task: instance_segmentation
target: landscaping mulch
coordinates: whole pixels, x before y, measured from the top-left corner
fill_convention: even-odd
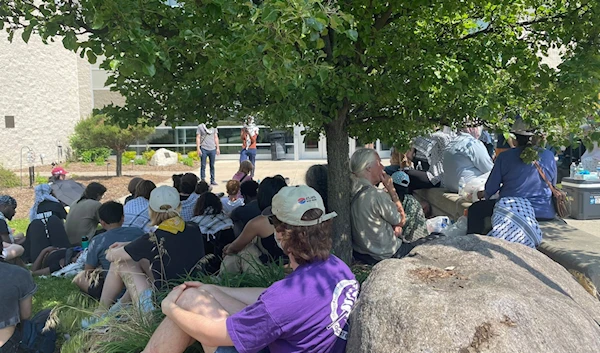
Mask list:
[[[190,167],[179,163],[173,165],[167,166],[133,165],[124,163],[122,167],[123,175],[132,172],[138,173],[143,172],[147,172],[150,174],[157,171],[167,171],[178,172],[198,169],[200,165],[199,161],[194,161],[194,166]],[[114,175],[116,169],[114,161],[109,160],[110,165],[96,165],[95,163],[69,162],[60,165],[71,174],[75,174],[83,172],[97,172],[99,175],[109,173],[109,175]],[[49,177],[52,169],[52,165],[45,165],[43,166],[36,166],[35,169],[36,175],[38,174],[43,177]],[[27,177],[29,169],[25,168],[22,171],[25,178]],[[16,169],[15,172],[19,175],[20,170]]]
[[[130,176],[117,177],[111,176],[95,176],[91,177],[80,176],[73,178],[73,179],[85,185],[89,184],[91,182],[98,182],[104,185],[108,189],[102,200],[104,202],[109,200],[118,199],[123,196],[128,195],[127,186],[132,177]],[[18,187],[1,189],[0,194],[6,194],[10,195],[16,199],[18,205],[16,214],[14,218],[19,219],[28,218],[30,208],[33,204],[34,198],[34,193],[33,189],[26,186],[22,188]],[[140,177],[157,183],[162,182],[169,178],[168,176],[155,175],[149,174],[145,174],[140,176]]]

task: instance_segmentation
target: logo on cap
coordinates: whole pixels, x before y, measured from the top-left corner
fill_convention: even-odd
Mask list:
[[[299,204],[304,204],[306,201],[306,199],[304,198],[299,198],[298,201]]]

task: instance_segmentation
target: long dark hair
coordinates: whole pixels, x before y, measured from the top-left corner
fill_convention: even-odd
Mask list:
[[[77,202],[87,199],[95,200],[99,200],[104,194],[107,190],[102,184],[95,182],[91,182],[85,189],[83,194],[79,200]]]
[[[194,216],[203,215],[216,215],[222,212],[222,204],[220,200],[214,193],[210,192],[205,192],[199,196],[194,208]]]
[[[271,206],[272,199],[279,191],[279,190],[287,185],[284,178],[280,175],[277,175],[273,177],[268,177],[264,179],[259,185],[258,190],[258,195],[257,199],[259,208],[261,212],[268,207]]]

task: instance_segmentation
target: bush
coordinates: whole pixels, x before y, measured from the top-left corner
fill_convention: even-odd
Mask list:
[[[20,180],[14,172],[10,170],[3,168],[5,167],[0,166],[0,187],[7,188],[20,186]]]
[[[49,179],[50,178],[42,176],[38,173],[36,173],[35,182],[35,184],[44,184],[48,183]]]
[[[143,160],[144,158],[146,161],[150,161],[154,155],[155,154],[155,150],[148,150],[142,153]]]
[[[187,154],[188,156],[189,157],[196,161],[199,161],[200,159],[200,158],[197,151],[192,151]]]
[[[94,161],[95,165],[100,166],[104,166],[105,164],[105,159],[101,158],[96,158]]]
[[[146,159],[142,158],[137,158],[139,159],[135,159],[134,162],[135,165],[147,165],[148,161]]]
[[[181,163],[187,166],[192,167],[194,166],[194,160],[192,158],[188,157],[181,158]]]
[[[183,163],[183,158],[182,154],[178,152],[177,154],[178,158],[178,162]]]
[[[132,160],[136,159],[137,153],[134,151],[127,151],[122,153],[122,163],[125,164],[129,164]]]
[[[82,162],[87,163],[95,162],[98,160],[102,160],[102,163],[106,161],[110,155],[111,151],[109,148],[92,148],[94,149],[81,150],[79,154]]]

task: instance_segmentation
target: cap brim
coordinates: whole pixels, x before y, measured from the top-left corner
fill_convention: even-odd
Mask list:
[[[272,212],[272,206],[268,206],[268,207],[264,209],[261,213],[261,215],[267,217],[275,215]]]

